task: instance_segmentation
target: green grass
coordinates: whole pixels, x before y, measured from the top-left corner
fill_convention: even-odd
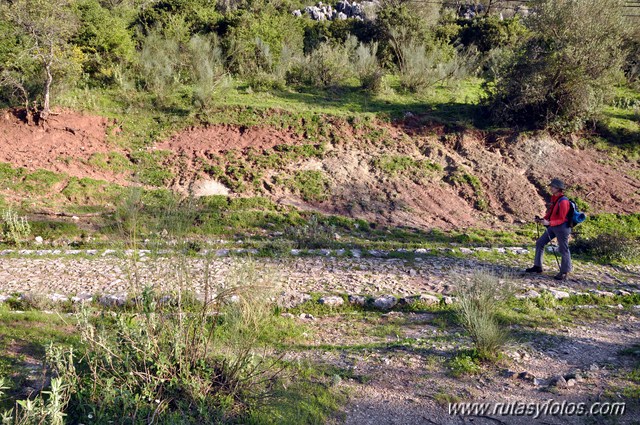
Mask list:
[[[43,362],[46,347],[52,343],[57,344],[74,345],[78,344],[78,337],[73,331],[74,319],[34,310],[17,313],[8,309],[6,305],[0,304],[0,376],[9,379],[8,399],[0,400],[0,411],[14,407],[12,398],[25,382],[26,377],[30,372],[26,367],[26,363]]]
[[[302,197],[302,199],[308,202],[316,202],[325,200],[328,198],[329,190],[329,181],[324,172],[316,170],[303,170],[301,171],[297,171],[291,179],[286,182],[287,186]]]
[[[627,87],[621,87],[619,86],[615,88],[615,95],[613,101],[604,108],[602,117],[598,123],[598,130],[606,141],[620,148],[625,157],[636,160],[640,158],[640,92]]]
[[[407,176],[420,179],[444,170],[441,165],[427,160],[417,160],[409,156],[403,155],[384,155],[374,160],[373,165],[386,174],[394,177],[400,175]]]

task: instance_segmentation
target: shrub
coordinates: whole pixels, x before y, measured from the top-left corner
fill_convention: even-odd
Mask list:
[[[499,325],[497,318],[498,310],[511,295],[512,291],[507,278],[502,278],[488,271],[479,270],[474,272],[467,278],[460,276],[457,291],[458,301],[456,305],[458,317],[463,327],[469,332],[479,357],[483,359],[495,359],[499,350],[506,340],[506,330]]]
[[[225,76],[224,60],[222,54],[222,50],[217,44],[217,40],[209,38],[203,36],[195,35],[188,43],[190,79],[194,87],[194,102],[197,106],[204,107],[211,106],[211,102],[213,97],[223,80]]]
[[[84,310],[77,324],[83,345],[84,354],[76,368],[71,358],[63,358],[54,369],[62,381],[71,387],[72,394],[67,413],[71,419],[84,418],[91,415],[107,423],[111,421],[133,423],[219,423],[242,417],[265,398],[273,394],[273,384],[282,370],[278,356],[266,354],[265,343],[283,337],[282,319],[275,315],[271,299],[274,282],[273,276],[248,261],[229,274],[222,289],[206,286],[204,302],[197,301],[188,293],[190,271],[177,260],[175,288],[179,288],[172,297],[161,297],[149,288],[145,289],[133,311],[114,310],[110,316],[95,316],[92,311]]]
[[[127,27],[129,22],[120,15],[101,6],[98,0],[83,0],[74,5],[80,18],[80,25],[77,33],[72,40],[84,52],[83,71],[99,82],[111,84],[121,81],[123,67],[127,66],[133,62],[135,53],[135,44]]]
[[[400,83],[401,87],[411,92],[420,93],[437,84],[441,84],[451,80],[464,78],[475,65],[475,58],[468,54],[464,57],[460,56],[450,45],[417,43],[407,40],[401,32],[395,36],[393,43],[394,49],[398,58]]]
[[[382,87],[382,79],[384,75],[383,71],[378,62],[377,55],[378,47],[378,43],[373,43],[368,46],[360,42],[354,54],[354,67],[362,88],[372,93],[379,93]]]
[[[517,16],[513,18],[509,19],[500,20],[496,14],[468,21],[469,20],[461,20],[463,25],[459,34],[460,42],[466,46],[474,45],[482,52],[487,52],[496,48],[502,48],[515,47],[526,34],[526,27],[522,24]]]
[[[619,0],[586,0],[577,2],[564,0],[547,0],[541,4],[539,11],[529,20],[533,34],[501,71],[490,100],[492,114],[495,121],[505,125],[516,125],[524,127],[545,127],[560,131],[574,131],[582,128],[587,120],[593,119],[609,93],[612,86],[619,77],[624,56],[621,48],[622,36],[625,31],[625,22]]]
[[[313,214],[305,224],[286,227],[284,233],[285,237],[296,242],[296,248],[301,249],[310,248],[310,249],[330,247],[334,243],[336,230],[335,226],[331,224],[326,224],[320,221],[317,215]]]
[[[1,228],[2,232],[2,237],[4,241],[14,245],[19,245],[29,237],[31,233],[31,228],[29,222],[25,216],[20,217],[16,212],[10,209],[8,210],[4,210],[2,214],[2,224]]]
[[[308,84],[321,88],[334,87],[343,84],[348,80],[354,76],[351,59],[352,53],[355,50],[357,41],[351,37],[348,41],[340,45],[332,45],[328,43],[324,43],[308,55],[299,59],[297,63],[293,65],[287,75],[287,82],[293,84]]]
[[[631,261],[637,259],[640,255],[640,238],[625,234],[621,232],[606,232],[591,238],[579,238],[573,241],[571,245],[571,251],[576,254],[583,254],[604,262],[623,261]]]

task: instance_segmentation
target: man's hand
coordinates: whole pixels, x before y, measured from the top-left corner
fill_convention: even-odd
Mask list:
[[[549,226],[550,225],[550,221],[545,219],[542,219],[541,223],[545,226]]]

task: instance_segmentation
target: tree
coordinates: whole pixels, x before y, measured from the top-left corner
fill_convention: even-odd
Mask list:
[[[495,88],[491,94],[491,111],[495,120],[502,124],[572,131],[581,129],[587,120],[594,118],[620,75],[624,57],[622,43],[627,24],[622,15],[621,0],[548,0],[542,1],[528,23],[532,31],[529,39],[523,43],[511,60],[498,73]]]
[[[55,71],[64,67],[70,54],[71,48],[69,42],[77,26],[76,18],[72,11],[69,0],[14,0],[3,4],[0,11],[5,19],[12,24],[14,32],[13,36],[19,38],[23,44],[20,60],[30,59],[37,62],[41,66],[44,77],[42,93],[43,99],[43,106],[38,118],[46,120],[50,113],[50,94]],[[5,64],[4,72],[14,64]]]

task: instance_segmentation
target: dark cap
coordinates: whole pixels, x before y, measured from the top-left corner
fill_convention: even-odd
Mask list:
[[[555,187],[561,190],[563,190],[565,189],[565,185],[563,181],[559,179],[555,178],[551,180],[550,185],[551,186]]]

